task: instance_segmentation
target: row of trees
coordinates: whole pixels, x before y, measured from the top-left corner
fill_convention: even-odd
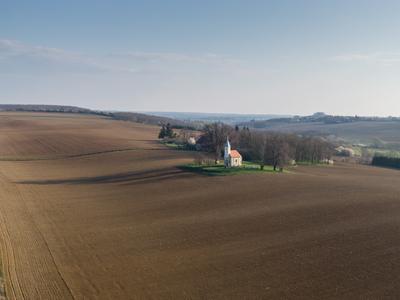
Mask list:
[[[274,169],[282,168],[293,161],[300,162],[318,163],[329,159],[332,155],[334,148],[331,144],[320,138],[314,137],[303,137],[291,134],[276,133],[261,131],[251,131],[247,128],[240,129],[237,127],[233,128],[225,124],[219,123],[205,125],[203,135],[200,141],[204,150],[214,153],[216,162],[220,159],[222,154],[224,144],[228,135],[232,145],[240,151],[244,159],[259,163],[262,170],[265,165],[272,165]]]
[[[400,158],[398,157],[394,157],[379,155],[375,155],[372,160],[372,165],[386,167],[400,169]]]

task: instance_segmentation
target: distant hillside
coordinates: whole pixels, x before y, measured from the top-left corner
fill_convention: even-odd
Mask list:
[[[287,118],[268,120],[244,122],[239,125],[256,129],[261,129],[273,131],[291,132],[295,133],[311,135],[321,135],[329,137],[334,140],[339,140],[354,144],[362,144],[377,148],[400,149],[400,118],[390,117],[385,118],[375,117],[343,116],[336,116],[326,115],[322,113],[318,113],[311,116]]]
[[[89,109],[74,106],[54,105],[45,105],[37,104],[39,105],[18,104],[0,104],[0,111],[19,111],[42,112],[51,112],[74,113],[96,113],[96,112]]]
[[[150,114],[156,116],[167,117],[180,120],[192,122],[208,123],[215,122],[222,122],[227,124],[234,125],[238,123],[247,122],[253,120],[266,120],[280,118],[287,118],[292,116],[286,115],[260,114],[241,114],[219,113],[206,113],[184,112],[146,112],[146,114]]]
[[[140,113],[128,112],[113,112],[109,114],[112,118],[119,120],[130,121],[134,122],[154,125],[171,124],[173,128],[186,128],[197,129],[203,125],[198,123],[188,121],[184,121],[166,117],[155,116],[153,115]]]
[[[400,150],[400,118],[390,117],[385,118],[373,117],[345,116],[337,116],[327,115],[323,113],[317,113],[311,116],[300,116],[280,118],[264,119],[253,119],[242,122],[236,122],[241,118],[247,118],[251,116],[260,117],[264,115],[250,115],[186,113],[159,113],[165,116],[152,115],[151,113],[117,112],[98,111],[80,107],[57,105],[32,105],[0,104],[0,111],[19,111],[42,112],[72,113],[93,114],[109,117],[118,120],[129,121],[153,125],[160,125],[169,123],[175,128],[183,128],[200,129],[206,123],[215,121],[219,121],[230,124],[234,124],[238,123],[240,127],[247,127],[260,130],[278,131],[295,133],[307,135],[324,136],[334,141],[355,144],[362,144],[371,147],[385,149]],[[166,116],[172,114],[175,118]],[[274,115],[265,115],[272,117]]]
[[[189,128],[193,129],[198,128],[202,125],[192,122],[179,120],[171,118],[139,113],[129,112],[110,112],[94,110],[89,109],[80,107],[73,106],[55,105],[48,105],[34,104],[30,105],[22,104],[0,104],[0,111],[39,112],[46,112],[69,113],[76,113],[91,114],[105,116],[118,120],[130,121],[134,122],[147,124],[154,125],[160,125],[169,123],[175,128]]]

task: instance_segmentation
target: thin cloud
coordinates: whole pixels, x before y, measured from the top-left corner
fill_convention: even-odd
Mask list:
[[[181,53],[167,52],[147,52],[133,51],[135,52],[115,53],[110,54],[110,56],[117,57],[122,57],[134,60],[142,61],[155,62],[167,62],[184,63],[207,64],[239,64],[243,62],[241,60],[235,59],[225,56],[210,53],[191,55]]]
[[[106,55],[92,55],[69,51],[62,49],[28,44],[14,40],[0,39],[0,63],[7,61],[11,63],[26,62],[34,62],[45,65],[50,65],[54,69],[67,72],[113,72],[135,74],[141,73],[146,74],[162,72],[190,72],[201,69],[217,70],[237,72],[245,72],[247,69],[242,61],[226,56],[218,55],[213,53],[195,54],[191,54],[168,52],[151,52],[135,51],[120,53],[113,53]]]
[[[400,63],[400,53],[394,52],[378,52],[374,53],[353,53],[341,55],[336,56],[331,59],[335,61],[350,62],[358,62],[371,63],[380,65],[389,66]]]
[[[371,55],[365,54],[359,54],[353,53],[351,54],[347,54],[335,56],[331,59],[333,60],[340,61],[367,61],[371,59]]]
[[[93,71],[102,72],[108,71],[119,72],[132,72],[133,68],[129,69],[121,68],[103,63],[101,59],[93,57],[76,52],[68,51],[63,49],[25,44],[19,41],[2,39],[0,42],[0,62],[3,61],[12,60],[15,62],[21,60],[40,61],[44,63],[49,63],[54,66],[58,66],[61,71],[64,68],[70,70],[72,66],[72,70],[81,72],[83,70],[93,72]]]
[[[5,59],[13,57],[24,56],[28,56],[32,57],[63,61],[81,61],[82,59],[79,54],[71,52],[56,48],[45,47],[41,46],[33,46],[26,44],[13,40],[6,40],[2,39],[4,40],[0,40],[0,58]]]

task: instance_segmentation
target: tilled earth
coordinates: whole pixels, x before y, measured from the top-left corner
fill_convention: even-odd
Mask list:
[[[1,114],[0,119],[0,236],[7,295],[9,299],[298,299],[396,299],[400,297],[400,171],[345,164],[332,167],[300,167],[284,174],[262,174],[210,177],[187,173],[177,169],[177,165],[193,161],[193,153],[165,149],[155,141],[158,128],[88,116],[48,114]]]

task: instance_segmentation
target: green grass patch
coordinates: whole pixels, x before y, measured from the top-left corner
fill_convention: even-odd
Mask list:
[[[361,156],[363,151],[367,153],[372,156],[376,155],[380,156],[393,157],[399,158],[400,156],[400,150],[391,149],[381,148],[376,148],[368,146],[366,147],[354,146],[350,147],[354,150],[355,154],[355,156]]]
[[[178,149],[182,149],[184,148],[183,145],[180,145],[175,143],[171,143],[167,142],[168,143],[163,143],[164,145],[170,148],[178,150]]]
[[[373,155],[389,157],[398,158],[400,158],[400,151],[389,150],[383,149],[369,149],[371,154]]]
[[[179,166],[180,169],[187,171],[209,176],[217,176],[236,175],[240,174],[263,173],[280,173],[280,171],[274,171],[272,166],[264,166],[264,170],[261,170],[259,165],[249,162],[243,162],[243,166],[239,167],[225,168],[223,164],[209,165],[199,165],[194,163],[185,165]]]
[[[328,164],[327,163],[319,162],[318,163],[316,162],[312,163],[314,162],[303,161],[300,161],[296,162],[296,165],[301,166],[333,166]]]

